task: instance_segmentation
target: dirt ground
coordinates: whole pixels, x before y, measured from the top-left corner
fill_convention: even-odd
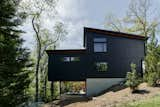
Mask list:
[[[116,86],[105,93],[96,97],[94,97],[90,99],[87,98],[82,96],[76,96],[64,97],[60,100],[62,101],[55,101],[49,104],[44,105],[44,107],[115,107],[121,104],[128,102],[132,102],[134,101],[147,99],[157,95],[160,95],[160,87],[148,87],[146,83],[142,83],[139,87],[139,93],[137,93],[131,94],[130,90],[131,89],[127,88]]]

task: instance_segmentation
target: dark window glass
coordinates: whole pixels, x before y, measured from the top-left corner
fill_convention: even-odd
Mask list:
[[[63,57],[62,60],[64,62],[70,62],[70,57]]]
[[[107,42],[106,38],[94,38],[94,52],[107,52]]]
[[[80,61],[80,57],[64,57],[60,60],[63,62],[73,62]]]

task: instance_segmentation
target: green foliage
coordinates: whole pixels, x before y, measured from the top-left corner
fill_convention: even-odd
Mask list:
[[[61,93],[72,92],[77,93],[81,91],[79,90],[85,90],[85,83],[83,82],[61,82]]]
[[[47,84],[46,84],[46,89],[44,89],[45,87],[44,88],[40,88],[41,89],[40,96],[43,102],[47,103],[47,102],[51,102],[53,99],[57,99],[59,97],[59,94],[60,94],[59,88],[61,88],[59,87],[59,82],[54,82],[54,87],[53,87],[53,91],[54,93],[53,93],[53,99],[52,98],[50,89],[51,89],[51,85],[50,85],[50,82],[47,82]],[[44,90],[46,90],[44,91]],[[47,91],[45,92],[45,91]],[[45,94],[44,93],[45,93]]]
[[[151,35],[152,34],[152,30],[155,29],[157,30],[159,26],[159,22],[160,22],[157,18],[159,17],[157,15],[158,11],[154,11],[154,14],[151,14],[153,10],[152,3],[152,1],[150,0],[131,0],[128,7],[127,12],[125,16],[121,18],[117,17],[119,18],[114,17],[112,14],[107,17],[107,21],[106,28],[109,29],[124,32],[138,34],[146,37]]]
[[[61,82],[61,92],[63,93],[67,92],[71,92],[72,91],[73,83],[71,82]]]
[[[147,81],[150,86],[156,86],[156,82],[159,78],[159,77],[156,72],[150,72],[147,77]]]
[[[140,100],[133,102],[134,101],[127,103],[125,103],[119,106],[120,107],[159,107],[160,103],[160,96],[158,95],[159,96],[155,96],[146,100],[142,100],[138,101]]]
[[[150,39],[150,41],[147,46],[147,55],[145,59],[145,71],[144,80],[151,86],[156,86],[156,82],[158,78],[159,80],[160,76],[160,47],[157,43],[157,41],[155,37],[154,30],[153,33]]]
[[[132,63],[131,64],[131,72],[127,72],[126,80],[126,84],[125,82],[126,86],[130,87],[130,88],[132,91],[133,92],[136,90],[141,81],[136,71],[136,65]]]
[[[107,71],[108,67],[108,63],[104,62],[97,62],[96,65],[96,69],[101,72],[103,72]]]
[[[57,99],[60,94],[60,91],[59,82],[54,82],[54,98]]]
[[[28,92],[28,88],[31,81],[30,76],[30,70],[28,70],[32,65],[29,59],[29,53],[27,49],[23,48],[22,47],[23,40],[20,37],[20,33],[23,31],[18,30],[18,27],[21,23],[21,19],[18,14],[16,10],[17,5],[18,7],[18,2],[12,2],[15,0],[1,0],[0,3],[0,51],[0,107],[15,107],[23,103],[27,100],[29,95]]]

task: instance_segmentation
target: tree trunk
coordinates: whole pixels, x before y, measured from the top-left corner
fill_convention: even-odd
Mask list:
[[[36,92],[35,101],[38,102],[39,94],[39,77],[38,79],[39,73],[39,68],[40,58],[40,54],[38,54],[38,56],[36,68],[36,75],[35,73],[36,77]]]
[[[36,70],[35,77],[36,75],[36,87],[35,91],[36,91],[35,97],[35,101],[38,102],[39,94],[39,77],[38,79],[39,73],[39,68],[41,57],[41,43],[39,35],[39,28],[36,28],[35,23],[34,24],[35,18],[38,16],[34,16],[32,19],[32,26],[36,34],[37,44],[37,50],[38,48],[37,52],[38,56],[37,57]]]

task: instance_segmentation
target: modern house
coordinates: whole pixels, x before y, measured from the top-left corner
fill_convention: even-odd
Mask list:
[[[86,83],[86,94],[87,96],[91,96],[97,94],[113,85],[114,85],[124,80],[126,73],[130,71],[130,65],[131,63],[135,63],[137,67],[137,72],[139,72],[139,74],[143,75],[143,71],[142,66],[145,54],[145,42],[146,38],[142,36],[118,32],[103,30],[92,28],[86,28],[85,26],[84,31],[84,49],[70,50],[47,50],[47,53],[49,57],[48,70],[48,80],[51,81],[85,81]]]

